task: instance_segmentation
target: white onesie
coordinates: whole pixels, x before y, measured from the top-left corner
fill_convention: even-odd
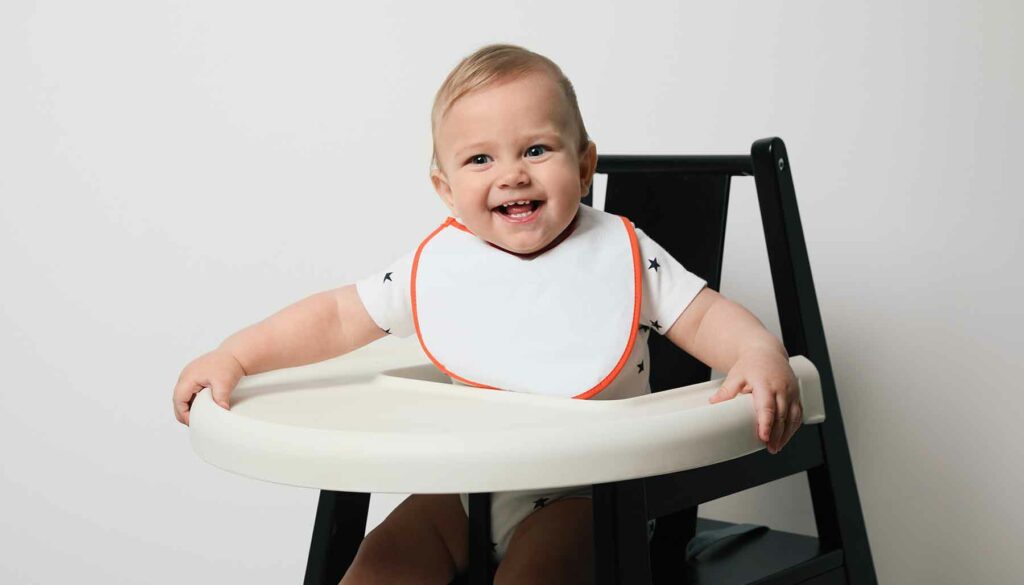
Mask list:
[[[631,397],[649,393],[650,359],[646,340],[652,330],[663,335],[706,284],[704,280],[688,271],[659,245],[634,226],[636,245],[638,249],[641,290],[639,320],[634,344],[623,353],[624,360],[614,377],[588,393],[581,393],[576,397],[601,400]],[[422,273],[416,287],[421,298],[419,320],[414,319],[412,278],[416,253],[414,249],[382,271],[375,272],[356,283],[357,291],[367,311],[376,324],[387,333],[404,337],[417,333],[417,324],[424,323],[422,308],[429,292],[423,289],[433,281]],[[499,492],[492,494],[492,544],[498,562],[503,558],[516,526],[533,511],[555,501],[568,497],[590,497],[591,485],[548,489]],[[585,249],[576,245],[589,235],[606,236],[617,233],[612,226],[623,221],[618,217],[582,204],[571,233],[555,247],[544,251],[541,256],[558,248],[562,267],[573,260],[573,256],[565,257],[565,253],[583,254]],[[519,270],[543,269],[543,262],[532,262],[491,246],[501,254],[490,259],[507,263],[504,267]],[[453,224],[467,234],[471,233],[450,217],[428,240],[443,228]],[[488,323],[475,319],[461,326],[474,328],[486,327]],[[460,494],[464,508],[468,512],[468,494]],[[580,258],[577,265],[587,267],[588,258]],[[602,290],[589,290],[588,296],[601,294]],[[567,323],[550,323],[556,330]],[[426,348],[424,332],[420,330],[420,339]],[[596,226],[604,226],[605,232],[595,231]],[[545,332],[544,325],[532,329]],[[649,527],[649,535],[653,533],[653,519]],[[453,376],[453,383],[463,383]],[[633,313],[628,306],[625,313]]]

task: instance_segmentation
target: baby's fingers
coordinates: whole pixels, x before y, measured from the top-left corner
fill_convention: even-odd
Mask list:
[[[782,438],[779,448],[786,445],[802,424],[803,414],[801,402],[797,401],[790,405],[786,431],[785,435]]]
[[[773,393],[762,391],[753,392],[754,396],[754,404],[757,421],[757,431],[758,439],[767,444],[768,444],[777,422],[776,418],[777,406]]]
[[[213,382],[211,386],[211,390],[214,401],[224,409],[229,410],[230,408],[229,404],[230,388],[226,382]]]
[[[196,393],[202,390],[203,386],[194,382],[184,381],[180,381],[176,386],[172,395],[172,400],[175,416],[178,422],[188,425],[189,421],[190,407]]]

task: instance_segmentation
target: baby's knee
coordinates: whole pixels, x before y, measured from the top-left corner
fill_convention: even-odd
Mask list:
[[[394,534],[393,529],[382,524],[364,538],[351,565],[339,585],[367,585],[383,583],[391,585],[447,585],[453,576],[453,569],[447,556],[441,557],[431,554],[437,552],[427,547],[418,548],[411,545],[409,535]]]
[[[365,585],[384,582],[400,582],[391,579],[389,574],[398,564],[395,557],[397,553],[396,549],[388,543],[386,532],[375,530],[366,536],[361,543],[350,566],[341,580],[340,585]]]

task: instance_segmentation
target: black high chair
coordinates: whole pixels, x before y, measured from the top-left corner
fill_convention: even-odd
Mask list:
[[[762,450],[744,457],[688,471],[593,486],[595,577],[597,585],[646,584],[872,585],[877,583],[840,411],[795,196],[790,162],[782,139],[768,138],[753,142],[750,155],[652,156],[600,156],[596,172],[608,175],[605,211],[628,217],[684,265],[719,290],[731,177],[754,175],[783,340],[789,354],[807,356],[819,371],[826,418],[822,424],[804,425],[777,455]],[[733,525],[697,517],[697,505],[801,472],[807,473],[818,538],[757,527],[718,539],[707,538]],[[306,585],[336,585],[352,561],[365,533],[369,494],[321,491],[305,578]],[[711,369],[657,335],[649,337],[652,364],[651,383],[654,392],[710,380]],[[490,493],[469,495],[470,568],[468,574],[458,577],[451,585],[490,585],[495,570],[490,547]],[[648,544],[647,520],[658,518],[653,540]],[[592,194],[583,201],[592,204]]]

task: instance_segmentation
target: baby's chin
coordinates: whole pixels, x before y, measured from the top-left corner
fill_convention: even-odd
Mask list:
[[[517,241],[505,241],[497,238],[493,241],[488,241],[493,245],[498,247],[508,252],[518,255],[531,255],[543,249],[550,244],[553,238],[543,241],[529,243]]]
[[[548,246],[555,238],[551,234],[535,232],[503,233],[502,228],[489,230],[487,234],[476,234],[493,246],[517,255],[529,255],[537,252]]]
[[[545,229],[538,232],[521,232],[517,234],[499,234],[492,233],[493,238],[484,238],[491,244],[513,254],[521,256],[528,256],[545,250],[556,245],[556,240],[565,239],[560,237],[561,232],[550,232]]]

